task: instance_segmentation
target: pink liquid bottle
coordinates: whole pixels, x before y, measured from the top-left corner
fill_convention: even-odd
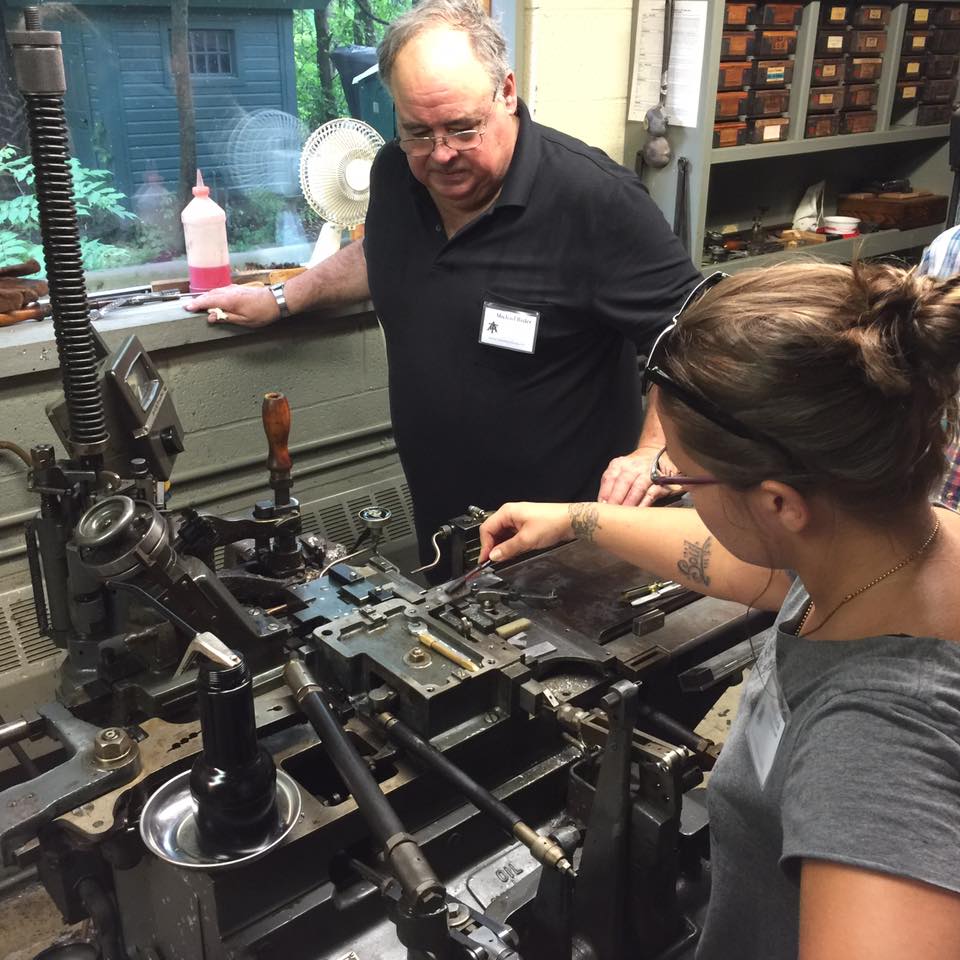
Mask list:
[[[201,173],[198,169],[196,186],[192,188],[194,197],[183,211],[181,216],[184,232],[190,292],[196,293],[231,284],[231,277],[226,232],[226,216],[224,210],[209,197],[210,189],[204,184]]]

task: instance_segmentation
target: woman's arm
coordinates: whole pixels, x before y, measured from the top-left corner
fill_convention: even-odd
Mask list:
[[[823,860],[805,859],[801,869],[799,960],[938,960],[955,960],[960,954],[960,895],[926,883]]]
[[[489,557],[498,562],[575,537],[592,542],[656,576],[676,581],[698,592],[714,597],[737,601],[761,609],[778,610],[791,583],[788,574],[741,562],[715,540],[694,509],[642,508],[595,503],[559,504],[510,503],[501,508],[481,526],[481,563]]]

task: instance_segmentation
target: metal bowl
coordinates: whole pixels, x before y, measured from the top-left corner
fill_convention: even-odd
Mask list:
[[[282,770],[277,769],[277,820],[275,829],[257,846],[211,851],[204,848],[199,839],[195,815],[196,804],[189,787],[190,770],[166,782],[152,794],[144,806],[140,821],[140,833],[145,844],[156,856],[181,868],[209,871],[229,868],[253,861],[263,856],[284,839],[299,818],[301,809],[301,796],[296,782]]]

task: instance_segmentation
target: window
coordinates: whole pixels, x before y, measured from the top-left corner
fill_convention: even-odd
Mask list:
[[[234,74],[232,50],[232,30],[191,29],[188,36],[189,66],[191,75],[229,75]]]

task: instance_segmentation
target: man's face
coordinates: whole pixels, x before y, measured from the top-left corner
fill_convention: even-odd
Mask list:
[[[471,212],[481,210],[490,203],[499,191],[511,160],[516,140],[516,89],[513,74],[508,74],[498,97],[494,100],[491,77],[475,57],[467,33],[439,27],[422,32],[403,47],[396,59],[391,80],[400,137],[441,136],[469,129],[483,129],[483,140],[480,146],[469,151],[457,152],[440,142],[427,157],[407,157],[412,174],[428,189],[439,208]]]

